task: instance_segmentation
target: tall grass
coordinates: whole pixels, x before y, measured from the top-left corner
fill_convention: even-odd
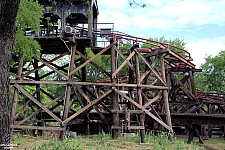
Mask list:
[[[83,136],[78,136],[75,138],[66,138],[62,141],[59,141],[58,138],[54,137],[42,137],[30,138],[28,139],[19,135],[15,136],[13,143],[17,143],[19,145],[14,150],[20,149],[33,150],[86,150],[84,149],[91,150],[116,150],[121,149],[126,150],[124,149],[134,150],[138,149],[143,150],[141,149],[152,150],[188,150],[200,150],[205,148],[199,146],[195,144],[187,144],[182,140],[174,138],[173,142],[169,140],[168,135],[168,133],[162,133],[156,136],[152,133],[150,133],[146,134],[146,140],[147,144],[140,144],[140,135],[138,132],[135,137],[123,137],[121,134],[117,140],[112,140],[111,135],[103,133],[101,135]]]

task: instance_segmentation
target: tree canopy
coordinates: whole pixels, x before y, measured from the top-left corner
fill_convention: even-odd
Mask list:
[[[197,73],[196,76],[196,84],[198,89],[209,92],[215,92],[213,91],[220,92],[225,92],[225,54],[225,50],[222,50],[219,54],[213,57],[214,56],[207,56],[205,59],[205,63],[200,66],[201,70],[202,68],[202,73]]]
[[[42,18],[42,13],[43,7],[37,2],[39,1],[29,0],[21,0],[17,16],[16,21],[17,30],[14,42],[12,54],[25,61],[29,61],[33,59],[33,58],[37,58],[40,56],[40,52],[41,48],[37,41],[32,38],[33,37],[24,36],[27,29],[29,29],[34,35],[35,31],[36,33],[40,31],[40,22],[41,22],[40,18]]]

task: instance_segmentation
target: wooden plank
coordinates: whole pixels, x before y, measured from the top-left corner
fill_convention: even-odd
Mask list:
[[[114,85],[115,84],[117,83],[117,79],[118,75],[116,72],[118,63],[116,60],[117,60],[117,54],[115,50],[116,48],[114,45],[111,50],[111,74],[112,78],[111,76],[111,81]],[[118,110],[119,110],[118,99],[118,94],[114,91],[112,91],[112,96],[111,94],[112,102],[112,108]],[[119,114],[117,113],[113,113],[112,116],[112,125],[117,126],[119,126]],[[118,129],[113,129],[112,132],[112,137],[113,139],[117,139],[118,137]],[[112,76],[114,75],[115,73],[115,76]]]
[[[125,66],[134,55],[135,53],[135,51],[133,51],[121,65],[113,72],[112,77],[113,78],[117,75],[120,70]]]
[[[68,118],[66,120],[62,121],[62,125],[66,124],[68,122],[83,112],[98,102],[104,98],[112,92],[112,90],[109,90],[106,92],[98,98],[93,101],[89,104],[84,107]]]
[[[49,63],[50,65],[54,67],[58,70],[60,70],[66,73],[69,71],[64,68],[66,67],[70,64],[66,64],[62,66],[59,66],[53,63]],[[41,59],[46,62],[49,61],[43,58]]]
[[[19,117],[20,113],[21,115],[22,113],[26,107],[30,102],[32,100],[29,99],[18,112],[14,117],[14,121],[15,120]],[[38,91],[40,89],[38,89],[31,95],[34,96],[35,96],[35,95]]]
[[[122,93],[118,90],[116,88],[112,88],[113,90],[117,92],[117,93],[125,98],[137,107],[143,111],[147,114],[152,118],[163,126],[170,131],[172,131],[174,130],[162,121],[156,117],[150,112],[144,108],[142,107],[144,106],[141,106],[136,102],[129,97]]]
[[[169,127],[172,128],[172,125],[171,118],[169,105],[168,92],[167,90],[163,90],[163,97],[164,105],[166,116],[166,122]],[[163,81],[167,82],[166,81],[166,76],[164,62],[164,58],[162,54],[158,57],[160,58],[161,74]],[[169,137],[172,141],[172,134],[170,134]]]
[[[17,125],[20,125],[24,123],[28,120],[42,111],[42,108],[40,108],[40,109],[34,112],[22,120],[17,123]],[[63,94],[61,95],[52,101],[50,102],[46,105],[45,106],[45,107],[49,107],[50,106],[59,100],[65,95]]]
[[[198,96],[197,98],[197,92],[194,80],[193,72],[191,71],[189,71],[189,76],[191,84],[192,90],[192,92],[195,96],[197,100]]]
[[[145,120],[144,114],[139,114],[140,125],[138,129],[140,129],[141,143],[146,143],[145,128],[144,129],[145,122],[144,124]],[[140,67],[139,63],[138,54],[135,55],[136,67],[136,83],[138,84],[142,84],[140,77]],[[143,104],[142,95],[141,96],[142,91],[141,93],[142,89],[139,87],[137,87],[137,99],[140,106],[144,105]],[[138,127],[132,126],[130,126],[131,127],[136,128]],[[129,128],[129,127],[128,125],[128,130]],[[133,128],[130,128],[131,129]]]
[[[126,59],[125,56],[122,54],[120,50],[116,49],[116,50],[125,62]],[[135,71],[135,70],[132,64],[128,61],[127,63],[132,70]]]
[[[130,130],[134,129],[135,130],[144,130],[146,128],[143,126],[127,126],[127,129]],[[142,143],[144,143],[143,141]]]
[[[70,72],[69,76],[70,75],[71,76],[72,75],[85,66],[96,58],[100,55],[106,51],[114,45],[116,44],[116,41],[115,41],[109,45],[98,53],[91,58],[87,61],[82,64],[74,70]]]
[[[76,88],[80,93],[86,100],[90,105],[91,101],[87,95],[82,91],[84,90],[82,90],[76,85],[74,85]],[[107,123],[109,122],[107,121],[105,116],[100,112],[98,108],[94,105],[95,106],[93,106],[96,111],[103,120]]]
[[[107,86],[111,87],[109,86],[122,87],[126,87],[135,88],[140,87],[144,89],[159,89],[159,90],[163,89],[167,89],[169,88],[165,86],[161,86],[145,85],[129,84],[115,84],[111,83],[97,82],[77,82],[73,81],[75,82],[69,81],[70,82],[60,81],[34,81],[28,80],[30,81],[24,80],[19,81],[15,80],[11,80],[10,83],[11,84],[32,84],[30,85],[35,84],[57,84],[64,85],[68,84],[73,85],[78,85],[95,86]]]
[[[47,127],[33,126],[26,126],[14,125],[9,126],[14,129],[16,128],[21,129],[31,129],[35,130],[33,129],[42,130],[57,131],[65,131],[65,129],[64,128],[51,126],[52,127]]]
[[[11,124],[14,124],[14,121],[16,113],[17,108],[18,98],[19,93],[17,88],[14,88],[13,102],[12,105],[11,120]],[[22,73],[23,65],[23,59],[21,59],[19,63],[19,66],[17,74],[18,74],[18,78],[17,78],[19,81]],[[11,132],[12,134],[13,129]]]
[[[148,99],[148,102],[142,107],[145,108],[150,105],[154,102],[158,100],[159,99],[160,99],[162,92],[163,91],[160,91],[157,96],[156,96],[152,99]],[[147,98],[147,97],[146,96],[146,98]]]
[[[70,107],[69,109],[70,103],[71,87],[72,86],[67,84],[66,87],[65,97],[63,107],[63,115],[62,119],[63,121],[67,119],[68,118],[68,114]],[[68,75],[67,80],[72,80],[72,76],[69,76],[69,73],[73,70],[74,66],[75,54],[76,46],[76,42],[73,46],[73,47],[71,51],[69,66],[68,71]],[[63,140],[64,134],[63,130],[61,133],[60,131],[60,137],[58,137],[62,140]],[[64,128],[66,131],[67,126],[65,123]]]
[[[116,113],[125,114],[127,112],[128,114],[128,112],[132,114],[135,113],[133,114],[138,114],[145,113],[141,110],[118,110],[112,109],[111,111],[112,113]]]
[[[32,70],[21,76],[22,78],[38,70],[39,69],[43,68],[45,65],[44,64],[40,66],[36,68],[35,68]],[[69,52],[66,52],[62,54],[47,62],[50,63],[51,63],[63,57],[64,56],[69,54]]]
[[[108,72],[98,65],[92,61],[90,63],[98,69],[103,73],[107,75],[109,78],[111,76]],[[78,54],[87,61],[89,60],[87,57],[80,52],[76,50],[77,55]]]
[[[205,105],[201,104],[196,107],[195,105],[186,111],[185,113],[196,113],[194,112]]]
[[[151,70],[162,83],[166,86],[166,84],[158,73],[148,62],[145,57],[140,54],[137,50],[135,50],[145,63]]]
[[[54,71],[59,75],[67,80],[68,80],[68,77],[62,73],[58,70],[51,66],[51,65],[40,58],[41,59],[37,59],[41,62]]]
[[[137,85],[137,87],[141,87],[143,89],[149,89],[162,90],[168,90],[168,87],[166,86],[159,86],[149,85],[145,85],[141,84],[143,85]]]
[[[17,84],[13,85],[21,92],[25,95],[30,99],[41,108],[44,110],[51,116],[56,120],[61,123],[63,121],[60,119],[49,110],[43,105],[39,102],[27,92],[23,89]]]
[[[141,76],[140,80],[141,82],[145,79],[148,74],[149,77],[150,71],[151,70],[149,70],[145,71],[145,73]]]
[[[173,79],[178,85],[179,83],[181,90],[182,88],[183,93],[184,91],[185,93],[189,98],[193,100],[194,98],[196,100],[195,94],[194,96],[191,92],[192,91],[190,91],[185,87],[183,83],[176,78],[170,70],[167,71],[169,72],[171,79]]]
[[[55,73],[55,71],[51,71],[39,77],[40,79],[40,80],[54,73]],[[60,67],[57,67],[58,70],[61,70],[69,66],[69,64],[66,64]],[[63,71],[65,72],[64,69]]]
[[[119,126],[113,125],[112,124],[111,129],[117,129],[118,131],[118,129],[122,130],[122,126]]]
[[[169,92],[169,95],[174,94],[176,94],[173,92],[177,91],[177,89],[181,86],[178,84],[174,86],[173,87]],[[185,75],[181,80],[181,81],[183,84],[188,80],[188,76]],[[170,79],[170,74],[168,74],[168,75]]]

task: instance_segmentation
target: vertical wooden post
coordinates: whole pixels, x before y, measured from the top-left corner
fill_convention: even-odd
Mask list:
[[[172,128],[171,118],[170,113],[169,107],[168,92],[167,90],[163,90],[163,95],[164,105],[166,116],[166,122],[168,126]],[[166,76],[164,62],[164,56],[163,58],[162,54],[158,57],[160,58],[161,74],[163,81],[166,82]],[[170,138],[172,139],[172,135]],[[168,87],[170,86],[168,85],[167,85]]]
[[[91,38],[92,38],[92,32],[93,18],[93,0],[91,0],[91,2],[89,6],[90,6],[90,10],[88,12],[88,37]]]
[[[197,95],[196,86],[195,86],[193,72],[191,71],[189,71],[189,76],[191,84],[193,96],[194,94],[197,100]]]
[[[141,84],[140,75],[140,69],[138,57],[138,54],[135,54],[136,70],[136,79],[137,85],[140,85]],[[139,105],[143,106],[142,102],[142,98],[141,89],[140,87],[137,87],[137,98]],[[145,129],[140,129],[141,141],[141,143],[146,143]],[[139,115],[140,119],[140,126],[145,126],[144,122],[145,118],[145,115],[143,113]]]
[[[66,90],[66,94],[65,94],[66,96],[64,100],[63,111],[63,120],[66,120],[68,116],[69,109],[69,105],[71,90],[71,85],[67,85]],[[69,80],[71,80],[72,76],[69,76],[69,75],[72,70],[73,72],[74,66],[74,62],[76,47],[76,43],[75,43],[71,51],[71,55],[70,60],[69,70],[68,72]],[[63,140],[63,138],[67,125],[64,125],[64,131],[61,131],[60,134],[60,140]]]
[[[36,99],[41,103],[40,88],[40,84],[37,84],[36,87]],[[40,81],[39,74],[38,70],[36,71],[35,72],[35,79],[36,81]],[[37,68],[38,66],[38,60],[35,59],[34,62],[34,68]],[[43,119],[42,118],[42,114],[40,113],[42,112],[38,113],[37,118],[39,120]],[[42,136],[43,132],[43,130],[38,130],[38,135],[41,136]],[[38,122],[38,126],[43,126],[43,123],[42,122]]]
[[[117,67],[116,58],[117,55],[116,54],[115,45],[113,45],[111,49],[111,76],[114,73]],[[118,99],[117,94],[114,90],[112,93],[112,109],[115,110],[119,110]],[[117,126],[119,126],[119,116],[118,112],[114,113],[112,115],[113,120],[112,123],[113,121],[112,125]],[[112,129],[112,137],[113,139],[117,139],[118,137],[118,129]],[[111,82],[114,84],[116,84],[117,76],[113,78],[112,77]]]
[[[17,105],[18,101],[18,89],[16,88],[14,88],[14,93],[12,106],[11,119],[11,125],[15,124],[14,123],[14,118],[16,114]],[[18,74],[17,72],[18,76],[17,80],[20,80],[22,72],[23,66],[23,60],[20,60],[18,70]],[[13,127],[11,130],[11,136],[13,133]]]
[[[89,116],[89,112],[87,112],[85,111],[84,121],[85,125],[85,135],[90,135],[90,131]],[[86,66],[85,66],[81,69],[82,73],[82,76],[81,81],[83,82],[87,82],[87,73]],[[80,50],[82,50],[82,54],[85,55],[85,52],[86,48],[84,47],[84,48]],[[84,105],[87,105],[88,104],[86,100],[85,99],[84,97],[83,99]],[[81,90],[82,89],[85,94],[86,94],[87,91],[85,87],[84,89],[82,86]]]
[[[188,140],[187,143],[191,143],[193,140],[194,133],[192,125],[190,125],[188,130],[189,130]]]

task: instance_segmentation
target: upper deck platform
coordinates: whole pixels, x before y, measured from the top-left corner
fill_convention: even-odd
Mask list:
[[[85,47],[90,47],[91,43],[91,38],[85,37],[63,37],[65,38],[57,37],[35,37],[34,39],[38,41],[41,46],[42,49],[41,53],[44,54],[61,54],[70,51],[73,45],[76,43],[76,49],[82,52],[82,50],[83,52]]]

